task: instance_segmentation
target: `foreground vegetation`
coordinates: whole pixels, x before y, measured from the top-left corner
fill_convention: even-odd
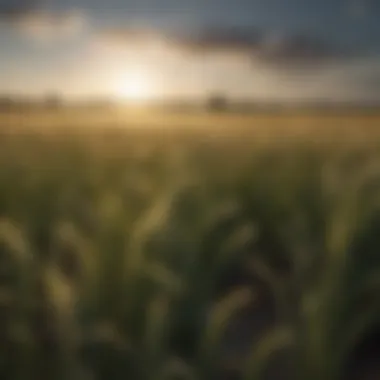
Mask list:
[[[50,115],[41,119],[41,129],[17,117],[1,117],[0,159],[0,377],[4,379],[140,379],[144,380],[241,378],[246,380],[267,379],[345,379],[359,371],[358,379],[364,379],[366,368],[356,353],[362,342],[379,327],[380,315],[380,150],[380,117],[347,117],[285,116],[218,120],[196,119],[199,128],[126,128],[122,121],[94,129],[77,126],[73,118],[66,129],[56,115],[56,126],[48,129]]]

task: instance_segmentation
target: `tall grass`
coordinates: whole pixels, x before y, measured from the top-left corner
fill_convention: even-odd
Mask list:
[[[57,128],[49,133],[23,128],[14,133],[3,130],[0,142],[0,377],[6,379],[115,379],[128,378],[149,380],[221,378],[232,372],[243,379],[337,379],[341,377],[355,347],[380,322],[380,257],[377,251],[380,241],[380,141],[375,133],[362,140],[350,132],[338,139],[325,129],[308,133],[275,124],[272,131],[250,132],[245,128],[218,134],[210,130],[191,132],[118,130],[113,128],[75,131]]]

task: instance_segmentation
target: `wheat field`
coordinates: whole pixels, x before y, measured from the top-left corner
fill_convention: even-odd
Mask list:
[[[25,380],[87,379],[180,380],[232,379],[253,380],[293,380],[380,379],[375,357],[365,354],[368,337],[379,336],[380,314],[380,115],[376,114],[310,114],[234,115],[182,114],[70,109],[1,114],[0,120],[0,379]]]

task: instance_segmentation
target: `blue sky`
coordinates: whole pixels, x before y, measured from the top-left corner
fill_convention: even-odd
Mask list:
[[[141,83],[152,96],[199,96],[212,91],[224,91],[238,97],[277,98],[311,98],[380,100],[380,4],[378,0],[174,0],[47,0],[43,2],[22,0],[0,0],[0,92],[38,94],[57,90],[68,96],[115,95],[122,93],[129,81],[148,80],[152,83]],[[153,35],[167,41],[176,42],[159,49],[143,34],[153,28]]]

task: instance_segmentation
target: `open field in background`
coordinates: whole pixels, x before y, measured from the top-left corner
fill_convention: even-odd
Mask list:
[[[5,114],[0,116],[0,373],[1,379],[74,379],[195,380],[240,378],[245,380],[278,379],[321,380],[380,379],[379,365],[380,286],[380,115],[227,115],[128,113],[123,110],[78,112],[61,110],[43,113]]]
[[[340,133],[342,129],[355,134],[361,134],[367,137],[369,132],[379,135],[378,126],[380,118],[380,111],[349,110],[333,111],[328,111],[324,114],[317,111],[301,111],[296,112],[276,110],[271,112],[243,113],[211,113],[194,110],[186,112],[168,112],[164,110],[154,109],[149,110],[141,109],[128,109],[121,107],[109,108],[65,108],[54,110],[39,111],[38,109],[21,112],[13,111],[0,113],[0,122],[2,126],[15,128],[26,127],[34,127],[40,129],[45,127],[50,131],[59,126],[64,129],[83,127],[111,127],[115,128],[135,127],[149,129],[173,129],[180,131],[187,127],[191,132],[199,130],[208,133],[218,133],[225,130],[233,134],[243,129],[255,133],[258,128],[260,132],[259,137],[267,132],[279,132],[283,135],[289,135],[289,131],[295,131],[316,138],[320,137],[311,132],[317,131],[329,136],[333,133]],[[365,128],[357,128],[358,124]]]

